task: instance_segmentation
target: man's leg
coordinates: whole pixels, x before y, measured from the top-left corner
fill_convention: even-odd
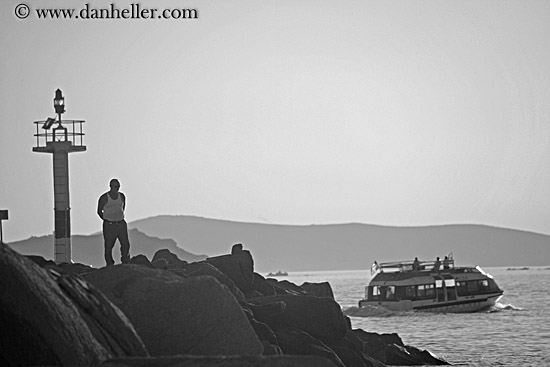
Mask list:
[[[121,261],[124,265],[125,264],[130,262],[130,254],[129,256],[130,248],[130,244],[128,234],[127,224],[125,220],[123,222],[119,224],[118,235],[119,243],[120,241]]]
[[[104,221],[103,226],[104,248],[104,255],[105,261],[107,266],[114,265],[114,260],[112,256],[112,250],[114,246],[117,237],[116,228],[114,228],[114,225],[107,223],[109,222]]]

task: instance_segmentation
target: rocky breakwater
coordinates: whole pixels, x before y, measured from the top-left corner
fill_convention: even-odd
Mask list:
[[[233,247],[232,253],[189,264],[166,250],[159,250],[151,261],[142,255],[132,258],[131,264],[94,269],[81,264],[56,265],[41,258],[25,258],[4,245],[0,245],[0,344],[0,363],[4,366],[39,365],[124,366],[328,366],[441,365],[447,363],[429,353],[404,344],[397,334],[376,334],[352,328],[350,320],[343,315],[328,283],[297,285],[289,282],[265,278],[255,272],[252,255],[238,244]]]

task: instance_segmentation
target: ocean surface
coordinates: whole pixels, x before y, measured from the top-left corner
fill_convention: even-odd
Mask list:
[[[550,267],[482,268],[493,276],[500,288],[504,290],[504,294],[494,308],[488,311],[469,314],[437,314],[414,312],[390,312],[383,309],[362,309],[359,316],[351,317],[353,328],[360,328],[366,331],[381,333],[398,333],[405,344],[428,350],[456,366],[474,366],[478,367],[499,366],[550,366]],[[344,310],[358,312],[357,307],[358,302],[364,295],[364,288],[370,280],[370,270],[355,271],[297,272],[278,279],[286,279],[299,285],[305,282],[320,282],[327,281],[331,284],[336,300]]]

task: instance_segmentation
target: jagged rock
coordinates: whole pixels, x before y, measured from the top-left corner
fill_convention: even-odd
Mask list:
[[[26,255],[25,257],[33,262],[42,268],[44,268],[48,266],[52,267],[56,267],[56,265],[54,261],[50,260],[46,260],[44,257],[35,255]]]
[[[267,325],[252,318],[249,321],[254,330],[260,341],[265,341],[269,343],[274,345],[278,345],[278,342],[275,334],[271,328]]]
[[[44,365],[94,365],[113,357],[95,338],[74,304],[47,272],[31,261],[20,255],[4,244],[0,244],[0,315],[1,330],[0,335],[0,365],[5,366]]]
[[[125,313],[132,323],[152,356],[174,355],[181,354],[212,355],[236,354],[247,355],[262,354],[263,347],[234,296],[213,277],[205,276],[183,278],[170,272],[131,265],[114,265],[86,275],[87,280],[103,291],[106,296]]]
[[[183,269],[187,265],[186,261],[179,259],[177,255],[171,252],[167,249],[160,249],[153,255],[152,263],[155,263],[157,260],[162,259],[166,260],[166,269]]]
[[[297,295],[307,295],[306,291],[299,286],[287,280],[280,281],[272,278],[266,278],[266,282],[272,286],[273,286],[277,294],[288,295],[286,294]]]
[[[396,333],[386,334],[380,334],[368,332],[360,329],[354,329],[353,332],[363,343],[363,353],[388,365],[446,365],[449,363],[427,351],[422,351],[417,348],[410,346],[405,346],[402,340]]]
[[[114,356],[148,356],[147,350],[131,324],[124,314],[115,306],[99,291],[92,286],[81,277],[75,274],[54,274],[54,277],[61,288],[71,299],[77,307],[81,315],[97,340]]]
[[[317,355],[329,359],[338,367],[346,367],[342,361],[333,350],[321,341],[315,338],[306,332],[300,329],[292,327],[287,328],[282,328],[276,331],[277,338],[280,346],[284,354],[299,355]]]
[[[342,360],[346,366],[361,367],[384,367],[385,365],[379,361],[363,353],[363,342],[349,329],[345,337],[336,342],[329,345],[330,347],[338,356]]]
[[[83,274],[88,273],[92,271],[95,271],[96,269],[88,265],[80,263],[64,263],[56,265],[60,270],[61,268],[61,272],[68,274]]]
[[[274,323],[278,317],[280,317],[286,307],[286,303],[283,301],[274,301],[272,302],[267,302],[264,304],[245,303],[246,307],[251,310],[255,318],[263,322],[268,323]]]
[[[363,353],[369,356],[382,362],[382,363],[386,363],[386,358],[385,349],[388,344],[395,344],[395,343],[403,345],[401,340],[397,334],[382,334],[367,332],[361,329],[354,329],[353,332],[363,343]]]
[[[196,276],[202,276],[206,275],[211,276],[217,279],[220,283],[224,285],[228,288],[238,301],[242,301],[246,298],[241,291],[229,277],[222,272],[217,268],[210,264],[206,262],[199,262],[195,263],[188,264],[184,270],[185,274],[191,277]]]
[[[264,318],[259,314],[254,313],[255,317],[260,321],[267,323],[275,332],[278,329],[289,327],[296,327],[308,333],[312,336],[326,343],[334,342],[344,337],[348,328],[340,307],[333,299],[328,298],[288,295],[275,295],[277,296],[261,297],[247,300],[249,303],[260,305],[267,305],[279,302],[285,302],[285,307],[283,312],[271,318]]]
[[[261,293],[261,295],[266,296],[275,295],[277,294],[273,285],[269,284],[263,276],[257,273],[253,273],[253,286],[255,290]]]
[[[264,350],[263,355],[282,355],[283,353],[280,347],[276,344],[272,344],[267,341],[263,340],[261,340]]]
[[[58,273],[73,274],[82,274],[90,272],[96,269],[86,264],[78,263],[65,263],[57,264],[53,261],[47,260],[41,256],[31,255],[26,255],[25,257],[44,269],[51,269]]]
[[[395,344],[388,344],[385,349],[386,363],[387,365],[402,366],[406,365],[410,366],[417,365],[448,365],[449,363],[435,356],[427,351],[422,351],[417,348],[410,346],[402,346]]]
[[[304,282],[300,287],[305,291],[307,295],[312,296],[321,297],[325,297],[334,299],[334,295],[331,287],[328,282],[314,283]]]
[[[421,361],[421,365],[450,365],[450,363],[426,350],[421,350],[413,346],[407,345],[405,347],[409,354],[415,357],[416,360]]]
[[[409,353],[405,347],[395,344],[387,344],[384,350],[386,358],[385,362],[387,365],[404,366],[408,366],[421,365],[422,363]]]
[[[253,284],[254,278],[254,263],[250,252],[246,250],[241,250],[239,251],[235,251],[230,255],[225,255],[207,258],[205,261],[218,269],[230,278],[243,293],[254,290]]]
[[[104,363],[101,367],[177,367],[258,367],[338,367],[328,359],[317,356],[278,355],[276,356],[216,356],[212,357],[208,356],[177,356],[146,358],[116,359],[110,360]]]

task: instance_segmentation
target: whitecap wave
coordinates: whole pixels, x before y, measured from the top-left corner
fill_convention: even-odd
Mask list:
[[[493,308],[493,312],[498,311],[510,310],[515,311],[523,311],[524,309],[520,307],[515,306],[511,304],[504,304],[497,302]]]

